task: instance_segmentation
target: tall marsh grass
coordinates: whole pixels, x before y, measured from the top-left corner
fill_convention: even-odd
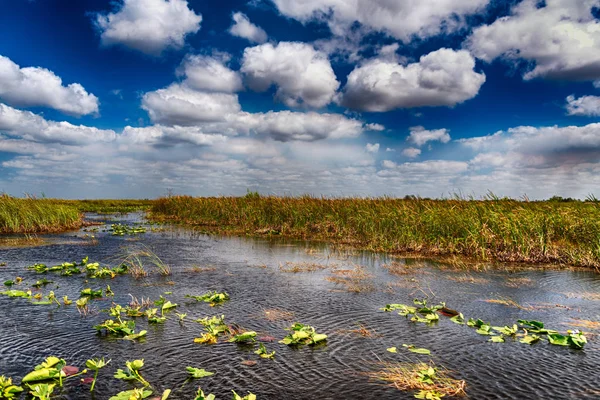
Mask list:
[[[480,259],[507,262],[549,263],[600,268],[600,203],[594,201],[580,202],[561,202],[553,201],[535,202],[506,199],[469,200],[455,199],[445,200],[374,198],[348,198],[332,199],[307,196],[299,197],[278,197],[250,194],[244,197],[195,198],[186,196],[174,196],[158,199],[151,210],[151,217],[157,220],[177,222],[201,227],[219,233],[254,235],[274,234],[295,238],[326,241],[347,244],[360,249],[398,253],[410,253],[430,255],[461,255]]]
[[[77,208],[73,206],[57,204],[51,200],[44,199],[24,198],[17,198],[6,195],[0,195],[0,233],[28,233],[53,232],[77,228],[81,226],[82,222],[82,216]]]

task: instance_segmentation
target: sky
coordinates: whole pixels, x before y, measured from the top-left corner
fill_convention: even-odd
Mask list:
[[[585,198],[591,194],[600,195],[600,0],[203,0],[11,0],[0,4],[0,193],[68,198],[154,198],[169,193],[199,196],[242,195],[249,191],[275,195],[433,197],[497,195],[538,200],[555,196]]]

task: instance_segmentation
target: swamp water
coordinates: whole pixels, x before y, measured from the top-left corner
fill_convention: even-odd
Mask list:
[[[102,230],[114,223],[132,224],[140,220],[140,215],[119,216],[95,233],[97,242],[91,243],[85,231],[47,236],[49,242],[37,247],[0,248],[0,282],[22,276],[24,282],[12,289],[26,290],[43,277],[54,282],[39,289],[46,296],[52,289],[60,300],[65,295],[76,301],[82,288],[104,289],[108,283],[116,296],[90,300],[91,314],[82,317],[75,306],[33,305],[28,299],[0,296],[0,372],[17,382],[50,354],[66,359],[68,364],[83,368],[86,360],[96,356],[113,360],[99,374],[93,395],[76,377],[61,389],[56,387],[54,399],[104,399],[133,386],[112,376],[127,360],[144,359],[143,375],[159,396],[165,388],[173,389],[169,399],[193,399],[198,386],[218,399],[232,399],[231,389],[240,394],[255,393],[258,400],[361,399],[412,399],[416,392],[404,392],[368,377],[368,373],[381,369],[381,362],[433,362],[452,371],[452,377],[465,380],[468,399],[600,399],[600,346],[593,326],[581,328],[582,320],[600,321],[600,275],[592,272],[551,271],[489,272],[454,271],[422,261],[402,260],[365,252],[347,256],[320,245],[254,239],[222,238],[200,235],[181,228],[166,228],[135,235],[114,236]],[[564,333],[568,328],[585,330],[588,342],[583,350],[550,345],[545,336],[532,346],[507,337],[505,343],[493,343],[468,326],[455,324],[444,316],[435,324],[414,323],[396,313],[379,310],[389,303],[412,304],[412,299],[427,297],[431,305],[442,301],[468,318],[479,318],[496,326],[512,325],[520,319],[544,321],[547,327]],[[89,257],[89,261],[116,266],[124,248],[132,248],[144,244],[172,268],[172,276],[162,276],[149,267],[150,275],[139,280],[124,274],[111,279],[89,279],[85,274],[68,276],[53,273],[39,274],[25,267],[39,262],[50,266]],[[104,311],[114,302],[126,306],[131,296],[156,300],[161,296],[178,305],[163,324],[149,324],[144,316],[136,319],[136,331],[148,330],[146,338],[135,342],[99,334],[93,327],[110,318]],[[264,343],[268,351],[276,351],[275,359],[263,359],[254,353],[259,344],[243,345],[222,340],[212,345],[193,343],[204,331],[195,319],[225,314],[225,321],[276,339]],[[326,345],[292,348],[279,343],[293,322],[307,323],[328,336]],[[231,299],[216,307],[184,297],[214,290],[228,293]],[[187,366],[207,369],[215,375],[188,381]],[[351,291],[342,283],[357,266],[362,266],[360,278],[351,282]],[[431,356],[413,354],[401,345],[410,344],[431,350]],[[395,275],[383,267],[396,261],[403,274]],[[309,272],[294,272],[315,264],[328,267]],[[355,332],[362,325],[373,334],[366,338]],[[174,311],[188,314],[181,324]],[[487,300],[514,301],[513,306]],[[397,347],[397,353],[386,352],[386,348]]]

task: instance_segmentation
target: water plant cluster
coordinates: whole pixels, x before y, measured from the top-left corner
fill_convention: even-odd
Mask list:
[[[34,399],[43,400],[50,400],[57,386],[62,388],[75,378],[81,383],[90,385],[90,392],[94,391],[99,371],[109,365],[111,361],[104,358],[98,358],[88,359],[83,370],[75,366],[67,365],[67,360],[54,356],[50,356],[23,377],[19,385],[14,384],[12,378],[0,374],[0,399],[18,399],[22,393],[26,393]],[[152,386],[143,376],[141,371],[144,366],[144,359],[138,359],[131,361],[125,361],[125,368],[119,368],[113,373],[113,378],[129,382],[138,387],[115,394],[109,400],[141,400],[147,398],[155,392]],[[199,379],[215,374],[200,368],[186,367],[186,379]],[[217,398],[212,394],[205,395],[200,387],[194,395],[194,400],[214,400]],[[250,393],[242,397],[232,390],[234,400],[256,400],[257,398],[254,394]],[[162,392],[160,400],[167,400],[173,389],[167,389]]]
[[[336,242],[366,250],[433,255],[462,255],[485,260],[495,260],[504,262],[551,263],[600,268],[600,254],[598,247],[600,236],[600,208],[596,201],[576,202],[540,202],[500,199],[491,194],[485,200],[459,199],[431,200],[427,199],[359,198],[274,197],[253,194],[243,197],[227,197],[195,198],[187,196],[171,196],[156,200],[151,210],[151,218],[160,221],[172,221],[195,226],[209,232],[258,236],[266,234],[274,234],[296,238]]]
[[[124,224],[112,224],[109,230],[112,234],[114,236],[137,235],[137,234],[146,233],[146,229],[142,226],[132,226]]]
[[[566,346],[576,349],[582,349],[587,342],[584,333],[577,330],[568,330],[564,336],[555,330],[545,328],[543,322],[532,320],[519,320],[511,326],[495,326],[480,319],[469,318],[466,324],[463,314],[447,308],[444,302],[429,307],[426,299],[421,300],[415,299],[413,305],[399,304],[388,304],[380,310],[387,312],[398,311],[399,315],[409,318],[411,322],[430,324],[437,322],[440,314],[451,316],[450,320],[454,323],[474,328],[477,334],[490,337],[489,342],[504,343],[508,337],[517,340],[522,343],[531,345],[538,342],[544,334],[551,345]]]

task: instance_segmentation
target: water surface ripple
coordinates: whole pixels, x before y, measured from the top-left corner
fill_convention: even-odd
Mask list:
[[[502,272],[456,272],[426,263],[404,275],[391,275],[382,265],[393,260],[385,256],[365,253],[345,255],[321,245],[264,240],[208,237],[175,227],[131,237],[115,237],[106,232],[95,233],[99,243],[91,245],[84,231],[48,236],[49,244],[31,248],[0,248],[0,281],[23,277],[27,286],[44,277],[24,268],[38,262],[52,265],[89,256],[90,260],[113,264],[126,249],[144,244],[172,267],[173,275],[165,277],[154,274],[138,281],[127,275],[110,280],[48,274],[44,276],[53,282],[41,291],[53,290],[59,298],[77,299],[83,287],[104,288],[109,283],[116,297],[91,301],[93,313],[81,317],[75,307],[35,306],[25,300],[0,296],[0,373],[19,379],[46,356],[55,355],[65,358],[73,365],[82,366],[89,357],[108,357],[113,362],[101,372],[93,398],[85,385],[73,384],[57,398],[103,400],[131,386],[111,377],[116,368],[122,368],[126,360],[145,358],[144,376],[159,391],[172,387],[172,399],[191,399],[198,386],[222,399],[231,398],[231,389],[239,393],[254,392],[259,400],[362,399],[412,399],[414,395],[368,379],[364,373],[378,369],[382,362],[429,360],[401,349],[403,343],[430,348],[434,362],[453,371],[453,376],[466,380],[469,399],[600,399],[597,385],[600,348],[593,331],[588,335],[589,343],[583,352],[550,345],[544,340],[531,347],[511,340],[501,344],[490,343],[471,328],[454,324],[444,317],[434,326],[412,323],[397,314],[379,311],[386,303],[410,303],[413,298],[427,296],[463,313],[467,317],[480,318],[495,325],[512,325],[518,319],[538,319],[563,332],[579,319],[600,321],[600,276],[590,272],[548,271]],[[137,330],[148,329],[147,340],[136,343],[98,335],[92,327],[109,317],[100,310],[109,308],[112,301],[125,305],[132,297],[157,299],[161,294],[179,305],[177,311],[189,314],[182,324],[172,311],[164,325],[148,325],[144,318],[137,318]],[[209,346],[193,343],[203,330],[194,319],[224,314],[227,321],[276,339],[265,346],[277,352],[275,360],[263,360],[254,354],[255,347],[223,342]],[[329,337],[326,347],[292,349],[278,343],[294,320],[314,326]],[[373,288],[355,294],[327,278],[344,276],[335,269],[352,269],[360,265],[369,276],[362,283]],[[209,290],[227,291],[232,300],[216,308],[185,298],[185,294],[201,295]],[[312,272],[282,272],[286,262],[322,264],[328,268]],[[190,382],[184,369],[189,365],[213,371],[216,375]],[[274,309],[293,313],[293,318],[271,321],[265,318],[265,311]],[[521,308],[486,302],[491,299],[513,299]],[[118,222],[132,224],[141,218],[136,214],[117,217]],[[360,325],[369,328],[374,336],[365,338],[354,332]],[[396,355],[385,350],[392,346],[399,347]],[[256,365],[244,365],[247,360],[257,361]]]

